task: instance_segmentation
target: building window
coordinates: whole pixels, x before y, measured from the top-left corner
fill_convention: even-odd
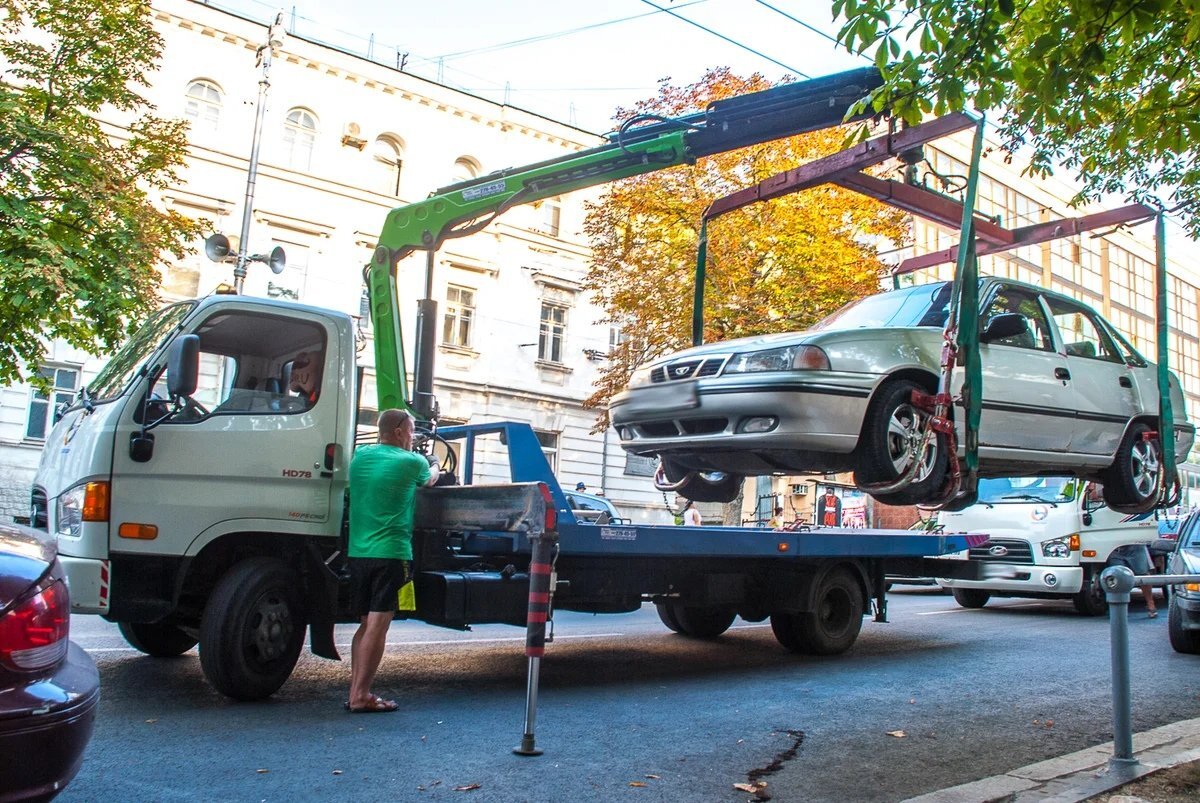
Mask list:
[[[286,152],[285,156],[287,165],[292,168],[305,171],[310,170],[317,126],[315,117],[309,112],[303,109],[294,109],[289,111],[285,119],[283,140]]]
[[[53,424],[53,410],[63,403],[70,403],[78,388],[79,372],[77,368],[45,366],[38,371],[39,376],[51,382],[52,390],[50,395],[33,388],[28,410],[26,437],[30,439],[44,440]]]
[[[444,314],[443,345],[470,348],[472,324],[475,310],[473,289],[451,285],[447,288],[446,309]]]
[[[212,82],[205,80],[195,80],[188,85],[186,93],[185,110],[185,116],[191,120],[193,130],[213,133],[217,131],[222,105],[222,94],[219,88]]]
[[[539,210],[540,218],[536,226],[538,230],[552,237],[559,237],[562,206],[560,198],[547,198],[541,204]]]
[[[384,136],[376,139],[373,149],[373,162],[377,179],[376,185],[379,192],[392,197],[400,197],[400,179],[402,167],[402,147],[397,141],[390,137]]]
[[[543,302],[541,308],[538,356],[540,360],[557,363],[563,363],[563,350],[565,335],[567,308],[556,304]]]
[[[544,431],[540,430],[534,430],[536,437],[549,464],[552,473],[557,473],[558,469],[559,434],[555,432]]]
[[[281,273],[268,277],[267,295],[271,298],[278,298],[300,300],[305,297],[308,269],[312,250],[309,245],[280,239],[272,238],[271,245],[281,247],[285,254],[285,266]]]
[[[468,157],[460,157],[455,161],[451,178],[451,183],[455,184],[477,178],[480,173],[479,165],[472,159]]]

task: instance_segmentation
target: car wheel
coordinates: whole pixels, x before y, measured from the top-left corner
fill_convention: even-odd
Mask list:
[[[837,569],[824,576],[814,598],[813,610],[799,613],[776,613],[771,616],[772,629],[779,643],[790,651],[802,654],[819,655],[833,655],[843,653],[853,645],[861,629],[863,614],[863,601],[860,587],[854,577],[844,569]]]
[[[979,589],[959,588],[954,588],[952,591],[956,603],[965,608],[972,609],[977,609],[982,608],[986,605],[990,598],[990,593]]]
[[[269,696],[285,682],[292,672],[302,647],[306,627],[303,615],[304,608],[299,593],[299,578],[286,564],[274,558],[252,558],[237,564],[219,580],[205,607],[200,630],[200,659],[205,676],[218,691],[238,700],[257,700]]]
[[[1072,596],[1072,603],[1077,612],[1086,616],[1100,616],[1106,614],[1108,610],[1106,593],[1100,582],[1100,574],[1104,567],[1097,568],[1086,568],[1083,580],[1083,585],[1080,591]]]
[[[676,488],[675,492],[684,498],[698,502],[708,502],[727,503],[736,499],[742,487],[743,479],[741,475],[722,472],[692,472],[681,467],[673,461],[663,458],[662,462],[664,474],[668,482],[675,483],[684,482]]]
[[[1135,422],[1127,431],[1120,444],[1112,466],[1107,470],[1103,485],[1104,502],[1115,509],[1143,505],[1158,494],[1158,478],[1160,466],[1159,441],[1147,441],[1142,436],[1152,429],[1144,422]]]
[[[676,601],[656,604],[660,619],[671,631],[693,638],[710,639],[719,636],[729,628],[736,617],[736,611],[722,607],[687,607]]]
[[[895,481],[909,468],[913,457],[910,453],[913,438],[919,437],[927,414],[914,406],[911,400],[913,391],[925,390],[912,380],[898,380],[889,383],[879,390],[867,413],[856,454],[855,482],[860,487]],[[946,437],[938,433],[919,458],[921,466],[914,480],[907,487],[874,497],[884,504],[899,505],[917,504],[932,499],[945,483],[948,462]]]
[[[153,657],[176,657],[196,646],[198,640],[177,626],[158,623],[138,623],[120,622],[119,631],[128,643],[137,650]]]
[[[1200,630],[1186,630],[1183,626],[1183,612],[1176,593],[1173,597],[1169,607],[1168,624],[1169,641],[1172,647],[1176,652],[1188,654],[1200,654]]]

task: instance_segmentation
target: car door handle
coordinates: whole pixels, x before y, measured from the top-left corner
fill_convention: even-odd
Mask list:
[[[1132,383],[1131,379],[1127,376],[1121,376],[1118,380],[1120,386],[1126,388],[1132,388]]]
[[[1070,372],[1065,368],[1059,367],[1054,370],[1054,375],[1056,379],[1065,380],[1070,380]]]

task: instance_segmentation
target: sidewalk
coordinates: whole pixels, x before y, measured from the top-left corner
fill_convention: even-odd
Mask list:
[[[1200,759],[1200,718],[1174,723],[1142,733],[1133,734],[1134,755],[1139,763],[1126,766],[1109,766],[1108,760],[1112,755],[1112,742],[1013,770],[1007,773],[909,799],[906,803],[959,803],[999,801],[1015,803],[1076,803],[1120,786],[1157,770]]]

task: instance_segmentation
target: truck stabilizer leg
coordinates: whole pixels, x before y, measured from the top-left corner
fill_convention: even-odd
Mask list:
[[[541,659],[545,653],[546,627],[550,609],[550,590],[554,545],[552,540],[543,536],[530,538],[532,550],[530,569],[530,588],[527,621],[527,633],[526,654],[528,660],[525,721],[521,744],[512,750],[516,755],[533,756],[542,755],[543,751],[536,747],[534,731],[536,720],[538,687]]]

